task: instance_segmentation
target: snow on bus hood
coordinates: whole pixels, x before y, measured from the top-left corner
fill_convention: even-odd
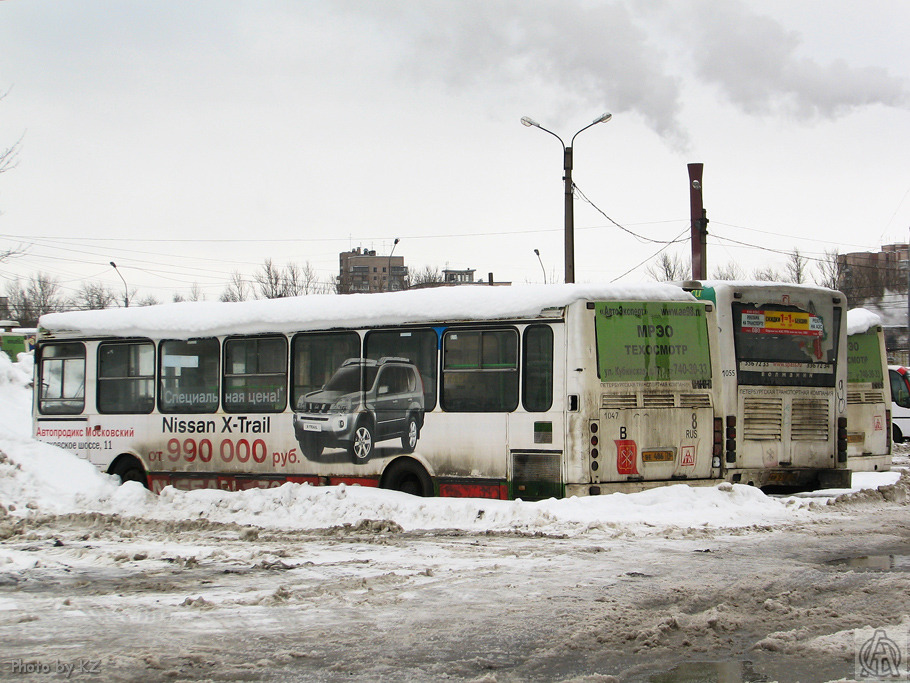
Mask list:
[[[52,332],[78,332],[88,335],[143,336],[182,339],[195,337],[264,332],[290,332],[302,330],[429,322],[439,320],[497,319],[538,316],[544,309],[565,306],[576,300],[653,300],[694,301],[694,297],[677,286],[661,283],[629,285],[561,284],[548,285],[492,286],[479,285],[431,288],[379,294],[321,295],[230,303],[220,302],[186,302],[153,306],[45,314],[40,318],[39,327]]]
[[[882,320],[878,315],[864,308],[855,308],[849,310],[847,314],[847,335],[862,334],[874,327],[882,325]]]

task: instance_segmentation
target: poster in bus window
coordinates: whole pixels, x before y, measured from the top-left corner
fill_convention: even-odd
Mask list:
[[[595,327],[597,346],[598,375],[602,382],[691,381],[707,388],[711,385],[711,367],[706,316],[703,305],[684,302],[656,302],[608,302],[595,304]]]
[[[343,449],[354,464],[366,463],[379,443],[400,439],[400,445],[395,447],[399,452],[412,453],[416,447],[424,421],[425,404],[422,381],[417,367],[404,358],[385,358],[378,360],[353,358],[345,360],[321,389],[305,394],[298,402],[293,419],[295,434],[303,456],[310,460],[319,460],[325,449]]]

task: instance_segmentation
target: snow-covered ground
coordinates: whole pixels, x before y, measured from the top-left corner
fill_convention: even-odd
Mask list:
[[[769,680],[827,680],[852,676],[855,628],[891,628],[908,636],[910,605],[906,592],[910,531],[907,512],[908,448],[899,445],[892,472],[856,474],[852,490],[817,492],[810,496],[770,497],[748,486],[689,487],[680,485],[640,493],[537,502],[418,498],[376,489],[288,484],[276,489],[235,492],[166,490],[157,497],[133,482],[122,486],[75,456],[30,439],[30,358],[13,365],[0,353],[0,638],[0,678],[47,680],[45,666],[77,665],[89,660],[101,679],[330,680],[609,680]]]

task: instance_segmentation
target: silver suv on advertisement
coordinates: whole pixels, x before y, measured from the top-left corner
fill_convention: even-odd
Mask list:
[[[342,363],[322,389],[300,397],[294,416],[295,434],[303,455],[308,458],[318,458],[325,447],[344,447],[356,463],[366,462],[372,454],[375,443],[400,437],[402,450],[408,454],[415,449],[424,421],[424,399],[422,383],[418,369],[406,358],[384,357],[377,360],[351,358]]]

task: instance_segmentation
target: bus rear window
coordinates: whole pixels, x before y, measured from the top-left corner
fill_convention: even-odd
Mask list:
[[[43,414],[79,414],[84,410],[85,391],[85,374],[86,354],[84,345],[80,343],[66,343],[62,344],[46,344],[41,347],[39,372],[40,376],[40,389],[38,401],[39,411]]]
[[[829,324],[822,314],[813,314],[791,305],[762,305],[734,303],[732,307],[733,315],[733,333],[739,383],[750,385],[775,385],[834,386],[839,330],[840,309],[835,308],[831,319],[835,323]]]
[[[600,302],[595,304],[595,326],[598,374],[601,382],[631,382],[690,381],[702,387],[709,387],[712,380],[707,318],[704,304],[684,302]]]

